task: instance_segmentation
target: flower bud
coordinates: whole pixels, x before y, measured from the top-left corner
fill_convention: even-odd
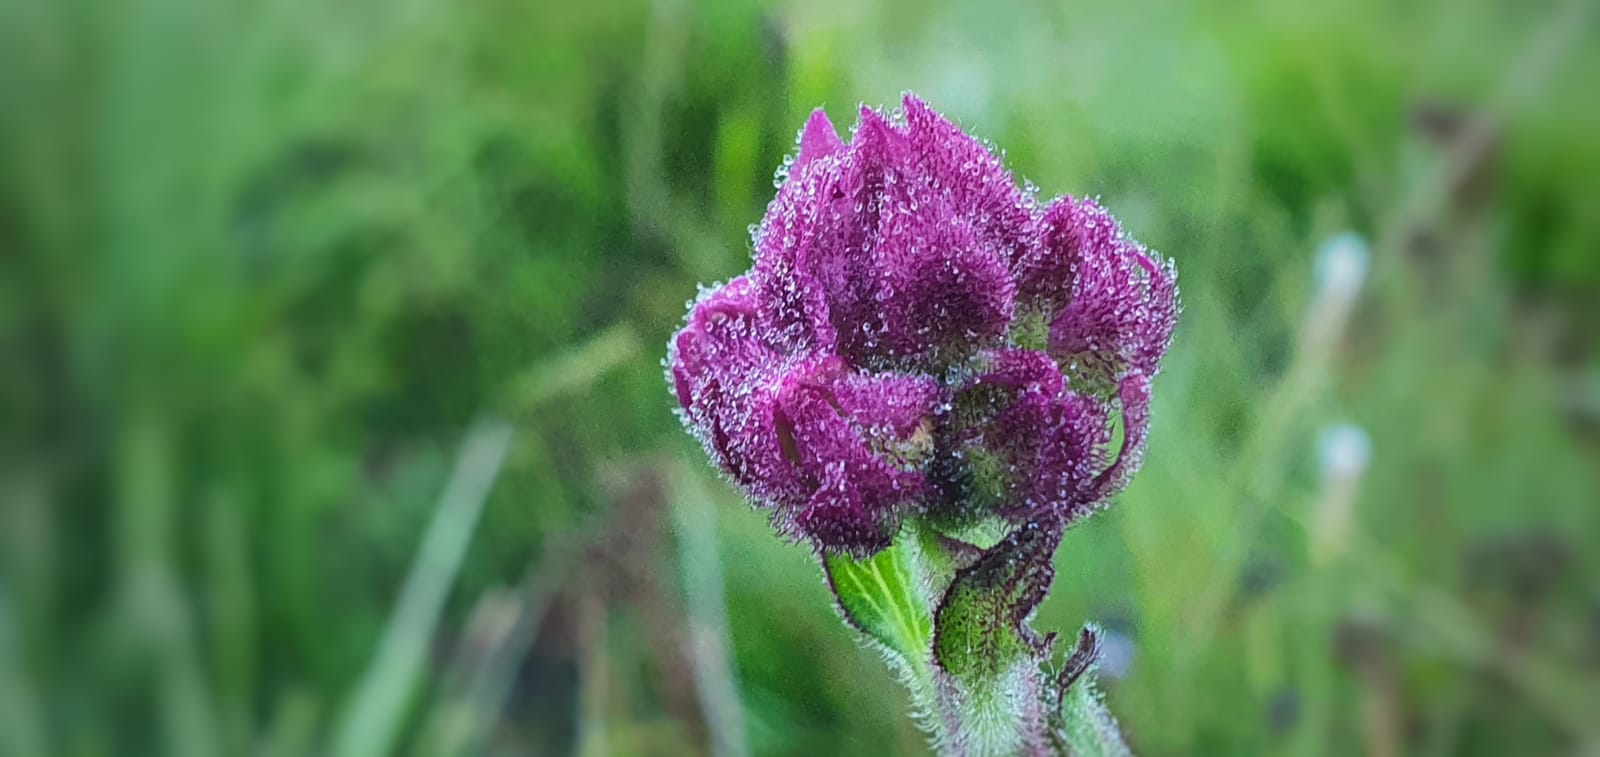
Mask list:
[[[864,107],[847,143],[820,109],[812,114],[798,136],[798,151],[754,236],[754,266],[749,273],[702,294],[669,348],[669,372],[686,423],[729,477],[786,532],[826,552],[868,555],[890,544],[903,517],[923,513],[1064,525],[1100,506],[1126,484],[1142,457],[1151,379],[1158,370],[1178,312],[1172,265],[1126,237],[1113,217],[1092,200],[1057,199],[1042,210],[988,147],[911,95],[898,115]],[[1124,425],[1122,450],[1109,450],[1118,411]]]

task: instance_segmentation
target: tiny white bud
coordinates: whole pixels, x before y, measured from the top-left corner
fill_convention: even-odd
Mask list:
[[[1363,237],[1353,232],[1345,232],[1329,238],[1321,246],[1317,255],[1314,272],[1319,299],[1326,298],[1336,302],[1349,303],[1358,295],[1365,279],[1370,259],[1369,246]]]
[[[1348,543],[1359,486],[1372,457],[1372,444],[1369,436],[1361,427],[1350,424],[1340,424],[1328,428],[1321,435],[1319,450],[1322,475],[1322,490],[1314,509],[1310,545],[1314,562],[1320,565],[1344,553]]]
[[[1371,438],[1361,427],[1351,424],[1339,424],[1328,428],[1322,433],[1319,446],[1321,467],[1325,479],[1333,478],[1346,479],[1359,478],[1365,471],[1370,461],[1372,450]]]
[[[1342,333],[1365,279],[1370,257],[1368,245],[1361,236],[1352,232],[1345,232],[1329,238],[1319,248],[1314,265],[1315,292],[1310,305],[1302,332],[1302,348],[1310,354],[1326,357]]]

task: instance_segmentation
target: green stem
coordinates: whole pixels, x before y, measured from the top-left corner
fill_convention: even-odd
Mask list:
[[[1097,636],[1086,629],[1060,676],[1051,676],[1052,650],[1024,622],[1043,597],[1053,573],[1051,560],[1059,533],[1016,532],[984,548],[951,539],[925,522],[909,523],[890,548],[863,560],[837,555],[825,557],[824,568],[844,619],[878,647],[907,684],[918,720],[940,753],[954,755],[1119,755],[1129,753],[1115,723],[1095,689],[1092,672]]]

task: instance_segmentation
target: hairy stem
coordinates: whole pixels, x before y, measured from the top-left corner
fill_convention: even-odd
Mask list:
[[[1019,528],[986,549],[957,540],[922,522],[912,522],[903,529],[890,548],[863,560],[835,554],[824,559],[824,569],[845,620],[882,651],[910,690],[915,716],[939,753],[967,757],[987,755],[1122,755],[1129,751],[1093,683],[1093,668],[1098,649],[1098,634],[1091,626],[1080,635],[1077,648],[1057,667],[1054,663],[1054,634],[1039,636],[1027,623],[1046,593],[1053,575],[1052,560],[1061,529],[1050,524],[1032,524]]]

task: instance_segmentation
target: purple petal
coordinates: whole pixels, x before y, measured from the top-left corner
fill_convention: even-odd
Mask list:
[[[821,107],[815,109],[807,121],[799,139],[799,151],[791,170],[792,174],[800,171],[817,158],[831,156],[843,149],[844,145],[838,135],[834,126]]]
[[[825,114],[814,114],[802,137],[802,159],[772,205],[757,236],[755,274],[777,340],[803,351],[835,351],[857,363],[871,365],[913,365],[942,353],[963,354],[996,342],[1010,324],[1015,296],[1009,261],[1033,235],[1031,216],[1011,176],[982,145],[914,99],[908,102],[908,126],[898,126],[877,110],[863,107],[849,146],[839,145]]]
[[[919,462],[931,449],[929,433],[939,387],[931,377],[891,375],[874,376],[850,372],[839,358],[825,358],[786,375],[778,397],[777,422],[781,447],[805,484],[815,492],[803,510],[794,516],[794,526],[824,549],[863,553],[864,542],[859,539],[840,540],[837,535],[873,533],[886,540],[891,537],[907,505],[925,496],[929,488]]]
[[[1084,503],[1096,498],[1093,489],[1096,472],[1101,466],[1111,439],[1108,406],[1099,399],[1068,391],[1057,400],[1049,425],[1043,431],[1044,438],[1030,483],[1032,500],[1036,508],[1046,508],[1058,513],[1069,524],[1091,511]]]
[[[919,203],[914,192],[890,193],[880,220],[876,257],[883,277],[877,300],[881,308],[883,331],[869,355],[909,359],[959,357],[996,344],[1010,325],[1014,303],[1014,286],[1004,258],[976,235],[967,222],[941,199],[924,195]]]
[[[903,441],[928,432],[929,418],[939,403],[940,389],[937,381],[930,376],[911,374],[875,374],[851,373],[840,378],[832,385],[833,396],[843,414],[857,426],[875,437]]]
[[[1072,300],[1051,326],[1049,352],[1072,371],[1098,382],[1117,381],[1133,371],[1155,376],[1161,359],[1170,344],[1179,309],[1175,271],[1170,261],[1161,260],[1130,240],[1123,239],[1109,245],[1085,247],[1074,283]]]
[[[957,408],[967,403],[956,431],[965,437],[964,457],[990,469],[974,473],[991,477],[989,488],[979,493],[995,499],[986,503],[989,510],[1018,521],[1055,513],[1068,519],[1081,509],[1078,504],[1089,496],[1088,487],[1101,466],[1110,437],[1104,403],[1067,389],[1058,367],[1050,357],[1037,351],[1005,350],[992,355],[992,367],[956,396]]]
[[[762,293],[764,312],[777,340],[793,350],[807,352],[839,352],[857,359],[864,354],[863,346],[880,327],[874,297],[878,281],[871,254],[886,177],[904,157],[904,137],[874,111],[865,108],[851,145],[831,153],[808,158],[781,187],[756,234],[754,276]]]
[[[693,418],[704,417],[709,404],[697,395],[704,387],[722,382],[726,374],[739,372],[763,363],[776,361],[777,357],[759,338],[756,320],[756,301],[749,277],[738,277],[717,288],[706,290],[691,311],[686,325],[673,339],[669,359],[677,396],[683,409]]]
[[[1122,233],[1115,219],[1092,199],[1075,200],[1069,196],[1063,196],[1051,202],[1044,212],[1040,225],[1041,241],[1018,260],[1016,268],[1019,305],[1040,313],[1052,320],[1063,310],[1071,299],[1078,268],[1087,250],[1110,250]]]
[[[752,276],[760,293],[759,302],[772,341],[791,351],[830,351],[837,339],[829,318],[827,288],[817,274],[815,258],[826,256],[841,231],[839,214],[834,207],[843,169],[837,161],[824,157],[811,160],[804,170],[793,172],[789,180],[780,188],[755,235],[755,265]]]
[[[943,195],[950,206],[958,209],[982,238],[1009,262],[1022,256],[1035,246],[1035,224],[1031,199],[1018,187],[1014,177],[984,144],[935,111],[922,100],[908,93],[903,98],[911,147],[924,169],[926,178],[932,188]]]
[[[668,361],[685,419],[723,470],[758,498],[774,503],[803,501],[808,494],[798,488],[798,479],[782,456],[774,429],[773,410],[777,392],[777,379],[786,361],[764,341],[755,303],[756,291],[747,277],[739,277],[716,289],[706,291],[692,310],[687,324],[671,342]]]
[[[1030,350],[1009,349],[998,351],[992,355],[990,366],[978,379],[978,384],[1003,387],[1018,392],[1037,393],[1052,397],[1064,389],[1063,377],[1055,363],[1045,354]]]
[[[860,557],[873,554],[891,545],[897,523],[862,501],[861,494],[850,487],[848,483],[841,479],[832,481],[817,491],[810,504],[794,517],[792,527],[825,551],[849,554]]]

